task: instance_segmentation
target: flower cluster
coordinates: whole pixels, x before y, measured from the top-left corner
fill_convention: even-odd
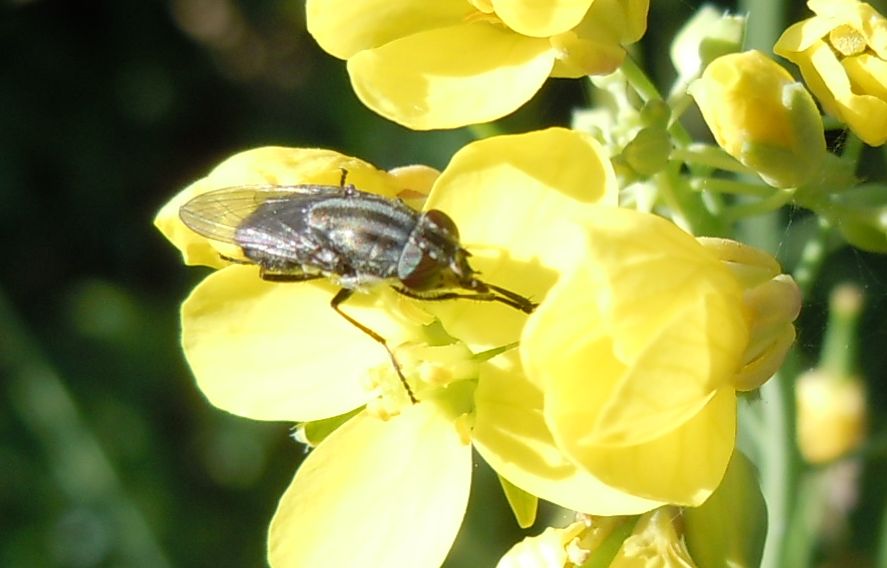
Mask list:
[[[596,84],[611,95],[610,105],[578,114],[574,129],[553,128],[476,140],[455,153],[444,171],[416,165],[383,171],[357,158],[324,149],[265,147],[237,154],[171,199],[154,222],[189,263],[216,267],[182,306],[182,346],[199,387],[215,406],[247,418],[299,423],[298,438],[313,447],[280,502],[268,535],[271,566],[436,566],[444,563],[468,506],[474,449],[500,477],[519,520],[529,526],[539,498],[580,514],[577,522],[518,543],[500,566],[572,566],[611,550],[610,566],[628,566],[647,556],[675,566],[721,555],[742,566],[760,560],[764,509],[751,464],[736,449],[739,394],[756,390],[778,371],[795,338],[801,291],[771,254],[729,238],[737,221],[791,201],[818,212],[836,182],[855,184],[854,176],[834,174],[819,109],[805,86],[760,51],[739,52],[744,20],[703,10],[684,30],[672,55],[680,76],[665,101],[626,58],[625,46],[639,40],[646,29],[647,0],[451,0],[439,2],[307,0],[307,28],[327,52],[346,60],[354,91],[369,108],[412,129],[447,128],[496,120],[527,102],[547,78],[597,75]],[[309,209],[262,209],[286,228],[284,244],[251,254],[237,236],[262,202],[257,191],[326,191],[351,199],[350,186],[424,211],[442,211],[454,221],[449,231],[487,285],[533,302],[534,310],[516,310],[506,302],[472,301],[458,286],[413,292],[403,275],[393,275],[329,307],[340,287],[352,287],[333,270],[299,256],[306,282],[295,284],[268,279],[271,269],[293,263],[285,249],[302,246],[301,218]],[[848,0],[810,0],[817,17],[789,28],[775,49],[796,63],[822,106],[870,144],[882,144],[887,134],[884,88],[885,26],[869,6]],[[247,213],[219,206],[219,229],[201,230],[179,218],[183,204],[214,189],[240,187]],[[693,143],[678,119],[693,97],[719,147]],[[361,223],[385,217],[372,211],[354,218],[343,239],[360,240]],[[878,243],[877,222],[857,215],[865,243]],[[385,246],[377,235],[366,249],[369,258]],[[740,508],[747,524],[723,525]],[[725,202],[722,193],[745,194],[746,201]],[[741,173],[746,179],[725,179],[721,172]]]
[[[863,140],[870,145],[879,146],[887,142],[887,20],[869,4],[853,0],[810,0],[807,4],[816,15],[787,29],[774,47],[774,51],[799,66],[806,82],[827,112],[844,122]]]
[[[448,0],[430,5],[422,0],[377,1],[307,0],[307,29],[328,53],[348,61],[348,71],[356,94],[366,106],[387,118],[413,129],[450,128],[491,121],[515,111],[537,92],[548,77],[579,77],[591,74],[607,74],[618,68],[625,56],[623,46],[637,41],[645,32],[649,0],[556,0],[530,3],[518,0]]]

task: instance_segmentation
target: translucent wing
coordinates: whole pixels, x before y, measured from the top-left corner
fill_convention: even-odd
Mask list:
[[[236,244],[235,233],[245,220],[252,215],[260,205],[272,202],[279,202],[282,206],[298,204],[302,199],[307,200],[318,197],[328,197],[344,195],[346,191],[342,186],[320,185],[243,185],[215,190],[196,196],[179,209],[179,217],[187,227],[204,237],[227,243]]]

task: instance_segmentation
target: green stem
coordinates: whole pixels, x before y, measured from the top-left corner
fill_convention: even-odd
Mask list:
[[[483,139],[503,134],[502,130],[496,123],[492,123],[474,124],[467,126],[468,132],[477,140]]]
[[[661,189],[664,198],[680,219],[687,224],[694,235],[707,236],[728,236],[729,230],[721,217],[714,215],[699,192],[692,191],[681,175],[682,162],[672,159],[666,169],[657,176],[657,183]],[[661,101],[664,99],[639,65],[631,57],[626,57],[620,69],[632,87],[644,101]],[[688,146],[693,140],[679,121],[674,121],[669,127],[669,132],[676,145],[680,147]]]
[[[793,277],[804,298],[808,295],[821,269],[826,257],[828,236],[831,230],[829,223],[824,218],[818,217],[818,229],[814,236],[806,242],[799,262],[793,273]]]
[[[862,140],[851,132],[848,131],[841,154],[841,160],[853,164],[851,171],[855,171],[864,146]]]
[[[834,288],[831,293],[829,315],[818,367],[833,376],[850,379],[858,370],[858,326],[863,304],[863,292],[856,284],[846,283]]]
[[[783,190],[774,192],[768,197],[754,202],[744,203],[730,207],[724,211],[724,215],[727,219],[733,221],[748,217],[753,217],[776,211],[784,205],[790,202],[794,195],[794,190]]]
[[[876,568],[887,568],[887,500],[884,500],[884,508],[882,512],[881,521],[880,537],[878,540],[878,547]]]
[[[701,143],[693,143],[686,146],[674,148],[671,153],[670,158],[679,160],[688,164],[701,165],[711,169],[715,169],[742,174],[753,175],[757,175],[754,170],[742,164],[719,147]]]
[[[794,490],[798,476],[798,461],[796,456],[794,428],[793,379],[797,374],[799,363],[793,349],[789,354],[782,370],[760,389],[761,399],[758,405],[761,415],[761,436],[755,440],[760,453],[758,464],[760,470],[762,491],[766,500],[769,518],[766,541],[761,568],[780,568],[788,565],[783,562],[785,555],[785,538],[789,531],[796,498]]]
[[[737,9],[738,14],[750,14],[749,24],[746,28],[745,49],[757,49],[766,53],[771,52],[774,43],[785,28],[785,14],[788,2],[784,1],[762,0],[741,0]]]
[[[109,511],[118,541],[117,560],[126,565],[162,568],[171,565],[141,512],[127,495],[113,466],[81,415],[63,380],[47,362],[45,357],[14,313],[4,296],[0,294],[0,374],[5,377],[12,408],[17,410],[22,421],[41,443],[57,484],[71,502]]]
[[[620,69],[632,87],[638,94],[644,102],[655,100],[660,101],[664,100],[653,82],[647,76],[643,69],[630,56],[625,58]],[[692,143],[692,138],[683,126],[679,121],[675,121],[670,125],[669,130],[677,145],[682,146],[686,146]]]
[[[690,182],[690,188],[696,191],[706,191],[718,193],[724,193],[736,195],[742,195],[763,198],[767,198],[773,196],[774,192],[779,191],[769,186],[742,182],[718,178],[693,178]]]

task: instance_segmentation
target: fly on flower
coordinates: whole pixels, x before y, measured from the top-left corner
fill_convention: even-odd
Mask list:
[[[344,169],[340,185],[245,185],[210,191],[194,198],[181,207],[179,215],[185,225],[201,236],[240,247],[245,259],[233,261],[258,265],[261,278],[276,282],[295,282],[326,277],[341,288],[331,300],[331,307],[340,315],[384,347],[411,400],[416,401],[397,360],[383,337],[342,311],[340,306],[356,291],[366,291],[378,283],[387,283],[400,294],[422,300],[468,299],[499,302],[529,314],[537,306],[527,298],[479,279],[468,263],[469,252],[460,245],[457,227],[451,218],[438,209],[418,213],[399,200],[361,191],[345,183],[346,173]]]

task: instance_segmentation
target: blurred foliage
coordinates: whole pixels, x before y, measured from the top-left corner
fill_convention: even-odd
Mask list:
[[[0,237],[5,246],[0,271],[0,437],[0,566],[264,566],[264,537],[277,501],[304,453],[289,437],[289,424],[259,424],[224,414],[208,404],[194,386],[178,345],[178,304],[205,272],[186,268],[150,223],[157,209],[178,190],[236,151],[261,145],[326,146],[386,167],[419,162],[441,167],[472,135],[466,131],[414,133],[387,122],[360,106],[350,88],[343,64],[322,53],[306,33],[301,0],[94,0],[6,0],[0,11]],[[869,293],[862,327],[863,374],[869,378],[873,409],[886,407],[885,258],[841,248],[834,251],[806,303],[799,342],[803,366],[813,364],[821,340],[828,293],[835,284],[851,279]],[[471,511],[452,556],[452,566],[489,565],[522,533],[518,530],[493,474],[481,469],[472,491],[495,495],[496,506]],[[846,537],[825,545],[831,557],[874,557],[887,487],[883,415],[874,414],[872,428],[882,440],[865,463],[863,497]],[[502,123],[506,131],[569,123],[571,108],[586,99],[580,82],[551,81],[533,102]],[[646,45],[652,75],[668,79],[667,43],[698,2],[655,1]],[[791,211],[777,248],[790,268],[812,228],[813,218]],[[543,510],[540,519],[550,522],[553,512]]]

